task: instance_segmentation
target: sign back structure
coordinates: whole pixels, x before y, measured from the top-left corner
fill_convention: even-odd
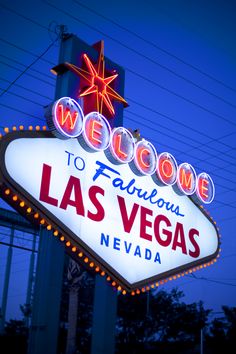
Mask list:
[[[163,154],[159,155],[159,159],[150,143],[143,141],[135,143],[130,133],[123,127],[113,128],[114,112],[122,117],[122,108],[127,104],[120,94],[119,87],[115,86],[109,88],[112,81],[116,81],[119,68],[112,74],[112,67],[109,72],[100,68],[104,63],[103,49],[100,44],[98,51],[87,52],[70,62],[66,61],[54,69],[59,75],[65,76],[72,93],[72,97],[65,97],[54,103],[47,113],[50,131],[28,131],[11,132],[2,138],[0,147],[1,171],[1,193],[3,198],[31,220],[53,231],[53,235],[65,244],[67,251],[89,268],[106,277],[113,287],[125,295],[127,291],[134,295],[214,263],[219,253],[219,234],[214,222],[192,196],[197,186],[202,200],[207,203],[209,180],[201,173],[190,193],[189,182],[193,175],[188,165],[178,167],[179,179],[175,182],[182,187],[178,189],[170,177],[172,169],[156,166],[162,161]],[[82,73],[85,77],[80,82],[79,102],[78,106],[78,79]],[[92,94],[94,100],[83,101],[86,94]],[[169,155],[165,155],[165,166],[170,166]],[[101,112],[89,111],[93,105]],[[109,123],[101,113],[106,113],[110,118]],[[107,100],[108,94],[113,93],[112,100]],[[85,86],[86,77],[90,80],[89,85]],[[104,92],[104,98],[99,94]],[[106,82],[100,83],[108,78]],[[110,106],[112,102],[113,111]]]

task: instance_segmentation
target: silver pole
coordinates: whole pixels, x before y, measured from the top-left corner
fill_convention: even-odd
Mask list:
[[[200,333],[200,354],[203,354],[203,328],[201,328]]]

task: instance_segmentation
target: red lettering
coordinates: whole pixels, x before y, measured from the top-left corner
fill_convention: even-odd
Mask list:
[[[152,241],[152,235],[146,233],[146,227],[152,227],[152,222],[148,220],[147,219],[147,215],[151,215],[152,217],[153,213],[152,210],[146,208],[142,206],[141,205],[140,218],[140,237],[150,241]]]
[[[139,206],[138,204],[134,203],[131,211],[130,216],[128,216],[124,198],[120,196],[117,196],[118,201],[122,219],[123,224],[125,232],[130,233],[131,230],[138,210]]]
[[[137,160],[140,166],[140,168],[145,170],[150,167],[150,163],[147,164],[146,162],[147,158],[150,154],[150,151],[147,149],[142,147],[142,148],[137,149]]]
[[[73,130],[75,126],[76,122],[78,118],[78,112],[73,112],[72,114],[70,110],[67,106],[65,109],[65,113],[63,104],[59,104],[61,105],[58,105],[58,112],[59,110],[58,116],[59,114],[61,115],[61,119],[60,120],[58,119],[59,124],[62,126],[66,125],[67,128],[71,130]],[[68,123],[69,121],[69,125]]]
[[[58,204],[58,200],[50,196],[49,195],[50,185],[51,175],[51,171],[52,167],[46,164],[43,164],[42,176],[41,181],[40,194],[39,199],[42,201],[52,205],[57,206]]]
[[[200,178],[199,181],[199,192],[201,196],[203,199],[207,199],[208,197],[207,190],[208,192],[208,184],[209,184],[208,180],[207,180],[204,178]]]
[[[162,239],[160,232],[160,223],[164,221],[167,227],[171,226],[171,223],[168,218],[163,215],[157,215],[154,222],[154,232],[157,242],[162,246],[166,247],[170,245],[172,238],[172,232],[163,228],[162,231],[162,235],[164,235],[166,236],[166,240]]]
[[[192,182],[193,176],[191,172],[186,172],[185,169],[181,168],[179,172],[180,172],[180,183],[184,190],[185,189],[191,190],[192,188]]]
[[[177,222],[173,239],[172,249],[175,250],[176,250],[177,247],[179,247],[181,248],[183,253],[186,254],[187,254],[187,251],[186,246],[184,233],[183,224]]]
[[[166,159],[162,159],[160,162],[160,168],[159,166],[160,173],[163,179],[167,178],[168,179],[173,176],[174,171],[173,166],[170,160]]]
[[[194,246],[194,250],[189,250],[189,255],[195,258],[197,258],[200,254],[200,250],[199,246],[196,241],[194,237],[197,236],[199,236],[199,231],[195,229],[190,229],[189,232],[189,239],[191,243]]]
[[[100,141],[102,134],[102,130],[103,124],[100,122],[96,120],[91,120],[89,126],[89,134],[88,134],[90,142],[93,144],[97,145],[101,145],[102,143],[101,139]]]
[[[61,208],[66,210],[68,206],[69,205],[76,208],[76,214],[84,216],[84,208],[80,183],[79,179],[73,176],[70,176],[68,183],[61,202],[60,207]],[[72,192],[74,192],[74,199],[71,199]]]
[[[114,136],[114,150],[117,155],[120,159],[126,159],[128,155],[123,151],[121,149],[121,144],[122,138],[121,134],[116,135],[118,136]]]
[[[101,204],[98,200],[97,198],[97,194],[101,194],[103,197],[105,193],[103,189],[97,186],[91,186],[89,190],[89,197],[91,201],[95,207],[97,212],[95,213],[93,213],[89,211],[88,212],[87,216],[92,220],[98,222],[103,220],[105,215],[105,213],[104,209]]]

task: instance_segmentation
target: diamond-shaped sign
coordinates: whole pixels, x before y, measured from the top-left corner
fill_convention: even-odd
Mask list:
[[[7,135],[1,142],[1,183],[9,192],[3,192],[4,197],[9,201],[14,193],[18,196],[15,200],[15,207],[25,211],[30,217],[55,230],[55,235],[63,235],[79,256],[85,255],[94,265],[105,271],[127,290],[132,290],[209,262],[217,256],[219,245],[219,238],[217,230],[213,222],[193,200],[185,195],[178,195],[171,186],[158,186],[150,176],[136,176],[128,164],[113,164],[106,151],[89,152],[80,143],[78,139],[63,140],[56,138],[49,132],[16,132]]]

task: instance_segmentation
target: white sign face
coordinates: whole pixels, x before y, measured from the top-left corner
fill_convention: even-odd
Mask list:
[[[14,181],[36,201],[47,210],[50,220],[50,212],[57,220],[62,230],[64,225],[72,234],[67,236],[74,242],[81,246],[85,245],[94,259],[99,261],[112,274],[129,288],[135,288],[140,283],[152,278],[157,280],[208,261],[217,255],[219,244],[216,228],[197,206],[185,195],[178,195],[171,186],[158,186],[153,180],[151,176],[138,176],[134,174],[128,164],[113,165],[108,159],[105,151],[88,152],[80,144],[77,139],[61,140],[54,138],[31,138],[26,137],[13,140],[8,145],[5,152],[5,168],[10,177]]]

